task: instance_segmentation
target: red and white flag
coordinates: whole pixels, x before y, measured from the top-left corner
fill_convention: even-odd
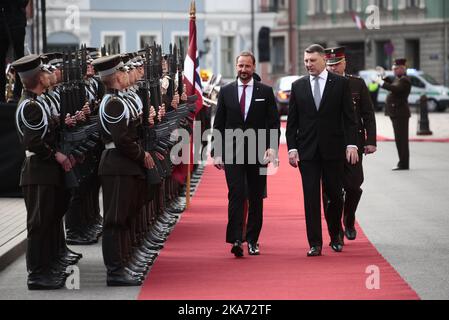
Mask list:
[[[366,25],[363,19],[358,15],[354,12],[352,12],[352,18],[354,22],[355,22],[358,29],[361,30],[366,29]]]
[[[184,66],[185,78],[185,82],[187,90],[187,95],[197,95],[198,99],[196,103],[197,106],[196,111],[197,114],[203,107],[202,88],[200,75],[199,58],[199,53],[197,47],[197,33],[196,22],[195,3],[193,0],[190,15],[189,40],[189,46],[187,55],[185,61]]]

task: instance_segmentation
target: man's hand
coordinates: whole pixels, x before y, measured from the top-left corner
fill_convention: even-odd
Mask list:
[[[89,102],[85,102],[87,103],[83,106],[82,111],[86,118],[87,117],[91,114],[91,111]]]
[[[176,110],[178,107],[180,102],[180,98],[178,93],[176,93],[172,100],[171,106]]]
[[[149,169],[153,169],[155,166],[154,160],[150,154],[151,153],[145,152],[144,165],[145,168]]]
[[[354,165],[358,163],[359,161],[359,156],[357,148],[352,147],[348,147],[346,153],[346,158],[349,164]]]
[[[83,122],[86,121],[86,117],[84,113],[81,111],[77,111],[75,115],[75,119],[79,122]]]
[[[165,156],[158,152],[155,152],[155,154],[158,159],[158,160],[162,161],[165,160]]]
[[[275,166],[278,166],[279,162],[278,158],[277,157],[276,151],[273,149],[269,149],[265,152],[264,159],[264,164],[268,164],[271,163]]]
[[[158,120],[160,123],[165,116],[166,112],[165,108],[165,104],[162,104],[162,106],[160,106],[158,114]]]
[[[219,170],[224,170],[225,168],[222,158],[223,157],[217,156],[215,157],[214,158],[214,166]]]
[[[377,152],[377,147],[375,146],[369,145],[364,147],[364,152],[366,155],[373,154]]]
[[[154,126],[155,124],[155,119],[157,115],[155,110],[153,106],[150,107],[149,119],[148,119],[151,126]]]
[[[67,114],[65,120],[65,122],[66,126],[70,127],[74,127],[76,124],[77,123],[75,118],[73,117],[69,114]]]
[[[65,155],[59,152],[56,152],[55,157],[56,160],[61,166],[65,172],[69,172],[73,169],[72,164],[69,158]]]
[[[298,164],[300,161],[299,153],[296,151],[291,151],[293,152],[289,152],[289,161],[290,165],[294,168],[298,168]]]

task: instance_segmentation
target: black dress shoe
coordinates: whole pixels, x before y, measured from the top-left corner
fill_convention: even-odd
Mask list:
[[[257,244],[249,242],[248,245],[248,252],[250,256],[256,256],[260,255],[259,244]]]
[[[343,250],[343,245],[341,243],[337,242],[331,242],[330,245],[333,251],[338,252],[336,253],[341,253]]]
[[[63,288],[65,284],[65,279],[63,276],[62,278],[58,276],[50,275],[32,275],[34,276],[29,276],[27,282],[28,289],[31,291],[38,290],[55,290]]]
[[[231,253],[235,255],[235,257],[239,258],[244,256],[244,254],[242,246],[242,242],[240,241],[236,241],[233,246],[231,250]]]
[[[316,257],[321,256],[322,252],[322,247],[318,246],[313,246],[307,254],[308,257]]]
[[[128,273],[124,271],[119,274],[111,275],[107,275],[107,286],[112,287],[126,287],[141,286],[142,284],[142,280],[138,279],[136,279],[133,277]]]
[[[346,228],[345,232],[346,238],[351,241],[352,241],[356,240],[357,236],[357,232],[355,228]]]
[[[391,170],[393,171],[406,171],[411,170],[407,167],[396,167]]]

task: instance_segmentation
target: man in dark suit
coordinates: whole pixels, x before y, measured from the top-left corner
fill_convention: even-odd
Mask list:
[[[339,234],[343,206],[342,191],[342,181],[345,157],[349,163],[356,164],[359,160],[357,144],[355,115],[351,99],[348,80],[343,77],[330,73],[326,69],[324,48],[319,45],[312,45],[306,49],[304,56],[304,62],[309,75],[298,80],[292,85],[287,128],[287,142],[289,150],[289,161],[291,166],[297,168],[299,164],[303,184],[307,233],[309,243],[311,248],[307,255],[311,257],[320,256],[322,251],[321,204],[320,188],[322,179],[324,192],[329,196],[328,221],[331,239],[330,247],[337,252],[341,252],[343,248]]]
[[[238,76],[237,80],[223,87],[220,92],[214,126],[214,131],[221,134],[221,142],[214,141],[213,154],[217,168],[225,170],[226,178],[229,191],[228,224],[227,228],[226,241],[233,245],[231,252],[237,257],[242,257],[244,203],[248,194],[249,208],[246,238],[249,255],[260,255],[258,242],[263,220],[263,199],[265,194],[267,178],[264,170],[269,162],[276,162],[280,131],[280,121],[272,88],[254,80],[255,65],[256,63],[254,55],[248,52],[242,52],[237,59],[236,64]],[[239,135],[239,130],[242,135],[253,136],[250,140],[232,138],[232,134]],[[267,141],[258,141],[264,137]],[[265,144],[264,149],[260,144]]]
[[[406,59],[396,59],[393,68],[395,78],[392,82],[387,78],[377,80],[381,87],[389,91],[390,91],[386,101],[386,115],[390,117],[393,125],[397,149],[399,156],[399,164],[392,170],[394,171],[409,170],[410,166],[409,135],[409,122],[411,115],[408,100],[412,87],[410,78],[406,74],[407,70],[406,63]]]
[[[374,154],[377,150],[377,144],[376,121],[373,104],[370,95],[369,91],[363,79],[346,73],[346,59],[344,47],[326,49],[326,58],[328,71],[347,78],[349,82],[349,87],[352,97],[353,107],[356,115],[357,129],[357,145],[359,152],[359,162],[355,165],[345,164],[343,184],[345,193],[344,201],[343,220],[345,230],[341,229],[341,238],[343,238],[343,232],[348,240],[355,240],[357,236],[357,232],[355,228],[355,214],[363,192],[361,188],[364,181],[364,175],[362,162],[363,154]],[[327,201],[324,201],[325,213],[327,212]]]

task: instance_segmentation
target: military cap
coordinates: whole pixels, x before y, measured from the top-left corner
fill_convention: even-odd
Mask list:
[[[89,57],[93,60],[95,60],[101,57],[101,53],[99,49],[97,48],[91,47],[87,47],[89,48],[85,48]]]
[[[130,69],[134,69],[135,67],[133,62],[134,56],[134,54],[132,53],[126,53],[121,55],[122,60],[126,67]]]
[[[394,66],[406,66],[407,62],[408,61],[404,58],[398,58],[400,59],[395,59],[394,64]]]
[[[123,63],[121,55],[118,54],[110,56],[102,57],[94,61],[92,64],[95,69],[98,73],[100,77],[103,77],[111,75],[118,71],[127,71],[127,69]]]
[[[56,52],[54,53],[47,53],[41,56],[42,59],[44,63],[58,68],[62,66],[63,62],[63,53]]]
[[[345,47],[334,47],[336,48],[331,48],[325,49],[325,56],[327,64],[328,65],[333,65],[337,64],[341,62],[345,59]]]
[[[50,73],[53,73],[49,69],[47,65],[43,64],[41,56],[35,54],[31,54],[20,59],[12,63],[12,66],[17,73],[22,77],[29,77],[34,76],[40,72],[43,71]]]

